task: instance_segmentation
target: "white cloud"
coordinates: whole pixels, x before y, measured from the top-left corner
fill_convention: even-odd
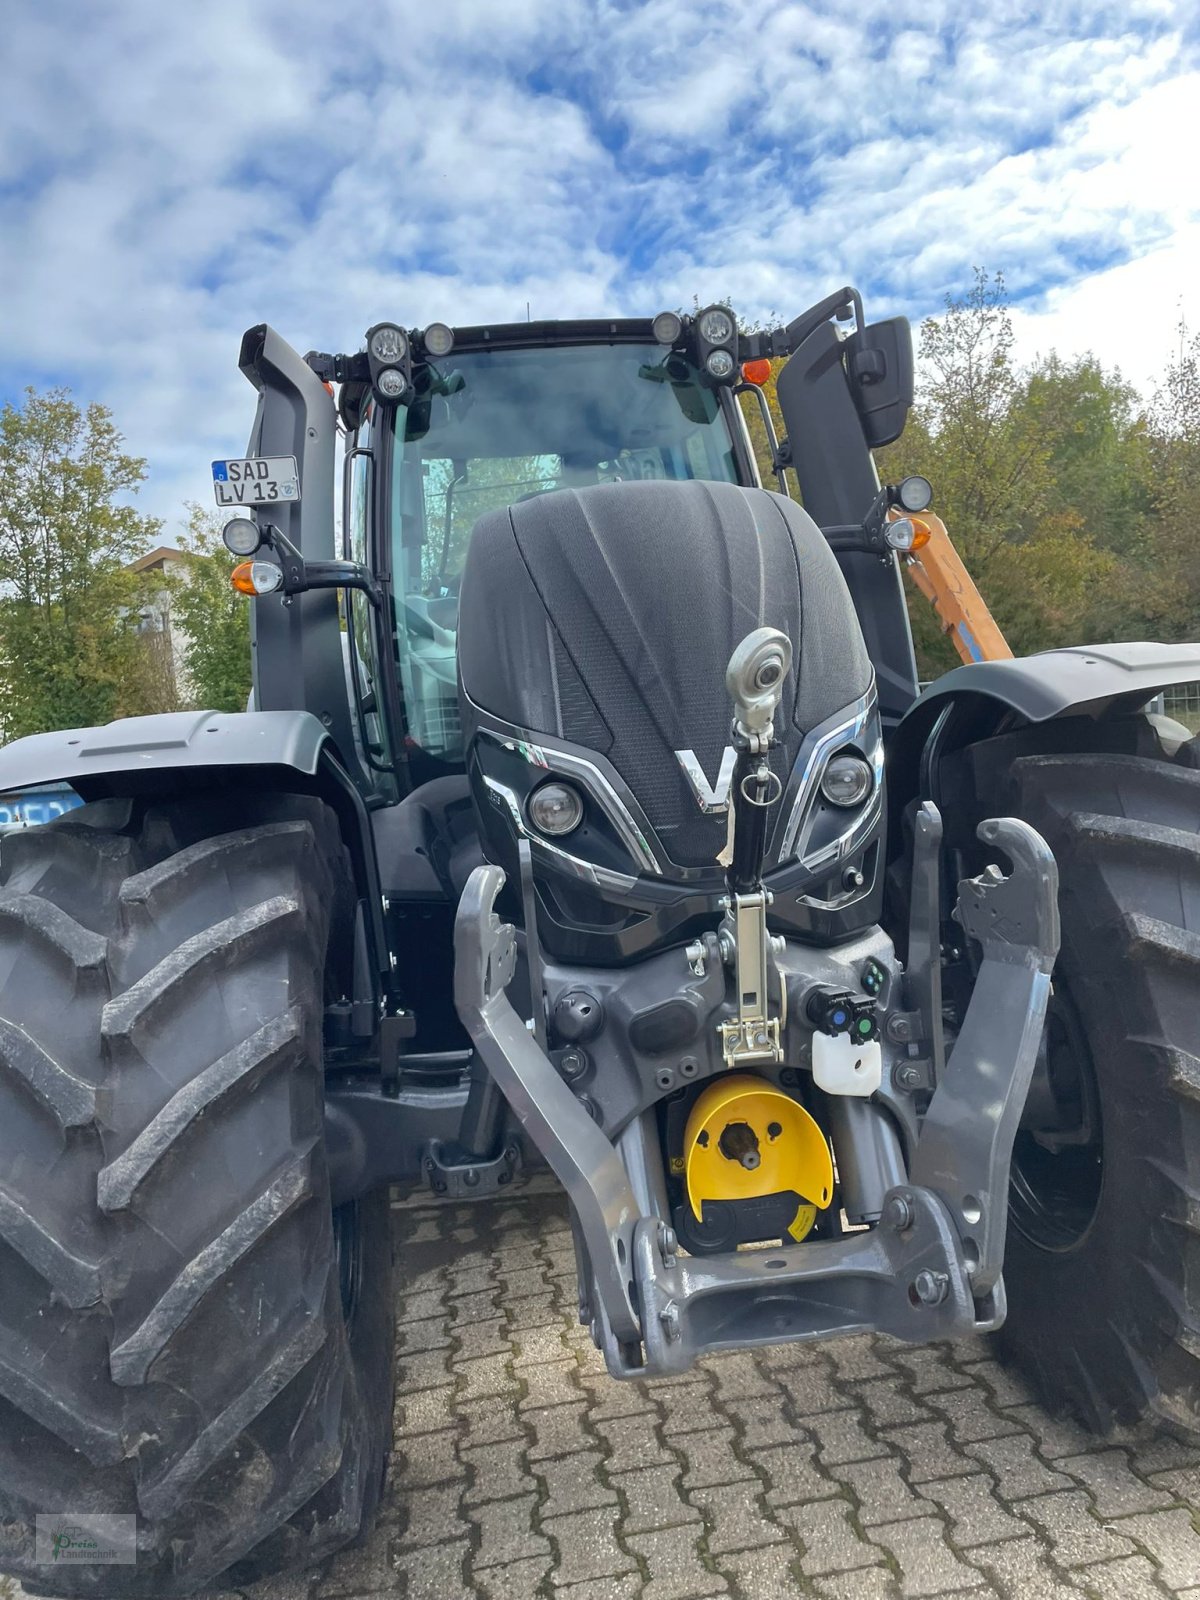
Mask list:
[[[441,0],[435,8],[374,4],[336,11],[313,0],[211,0],[201,9],[119,0],[99,11],[77,0],[5,19],[5,96],[0,108],[0,376],[9,388],[61,379],[111,405],[133,448],[151,459],[146,504],[172,518],[184,496],[205,496],[208,457],[242,447],[253,398],[234,367],[242,329],[268,319],[300,348],[351,348],[380,316],[467,321],[541,316],[645,312],[729,293],[749,316],[791,315],[843,281],[858,281],[876,311],[925,315],[968,284],[973,264],[1004,270],[1017,300],[1021,348],[1091,348],[1141,382],[1162,366],[1179,292],[1195,282],[1200,208],[1185,157],[1198,87],[1178,8],[1148,0],[1047,0],[1038,13],[1004,0],[977,14],[948,0],[862,0],[852,16],[806,0]]]
[[[1056,348],[1060,353],[1094,351],[1106,367],[1116,368],[1147,397],[1167,366],[1179,353],[1179,324],[1184,319],[1193,334],[1200,322],[1200,224],[1193,223],[1178,231],[1170,240],[1140,257],[1049,292],[1043,309],[1030,312],[1018,309],[1013,316],[1019,358],[1027,362]]]

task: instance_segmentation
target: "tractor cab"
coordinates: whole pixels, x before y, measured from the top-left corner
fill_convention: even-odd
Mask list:
[[[407,401],[385,408],[374,394],[364,396],[357,440],[384,468],[387,500],[378,508],[392,586],[395,661],[404,700],[407,764],[414,784],[463,765],[455,664],[460,586],[473,527],[486,513],[557,491],[612,483],[704,479],[733,483],[753,482],[754,467],[727,388],[710,383],[687,351],[664,346],[636,327],[615,340],[612,325],[579,324],[576,343],[505,344],[505,335],[550,337],[550,329],[462,329],[447,356],[427,359],[417,368]]]

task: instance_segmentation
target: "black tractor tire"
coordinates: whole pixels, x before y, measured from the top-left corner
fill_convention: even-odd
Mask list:
[[[1072,1414],[1097,1433],[1146,1417],[1194,1434],[1200,1432],[1200,773],[1178,758],[1108,753],[1044,753],[1045,734],[987,740],[966,753],[957,775],[967,803],[949,828],[963,848],[963,867],[973,868],[965,825],[988,815],[1020,817],[1042,832],[1058,860],[1062,937],[1046,1034],[1057,1111],[1064,1107],[1075,1145],[1030,1124],[1031,1101],[1014,1152],[1004,1273],[1009,1316],[995,1340],[1002,1357],[1022,1372],[1052,1412]]]
[[[351,872],[332,813],[314,798],[224,794],[171,804],[99,801],[0,844],[0,1567],[36,1593],[178,1597],[217,1583],[226,1588],[323,1557],[367,1529],[379,1500],[390,1442],[392,1347],[387,1192],[333,1213],[323,1143],[322,1032],[327,966],[348,943]],[[137,1517],[137,1565],[40,1565],[35,1558],[35,1518],[42,1513],[124,1513]]]

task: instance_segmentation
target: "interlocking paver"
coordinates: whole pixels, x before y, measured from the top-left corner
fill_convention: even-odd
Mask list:
[[[690,1528],[672,1528],[631,1536],[627,1541],[631,1550],[640,1558],[649,1576],[642,1593],[642,1600],[700,1600],[704,1597],[728,1593],[728,1583],[723,1577],[702,1565]]]
[[[461,1491],[458,1484],[406,1491],[399,1500],[405,1527],[399,1542],[401,1548],[432,1545],[445,1542],[469,1531],[461,1504]]]
[[[635,1571],[620,1578],[604,1578],[570,1584],[564,1587],[554,1587],[554,1600],[640,1600],[642,1585],[641,1573]]]
[[[672,1525],[701,1522],[701,1513],[683,1498],[678,1484],[683,1471],[678,1463],[622,1473],[611,1478],[612,1485],[624,1499],[625,1513],[622,1522],[623,1531],[629,1533],[649,1531]]]
[[[721,1401],[742,1401],[749,1398],[780,1394],[778,1384],[765,1374],[752,1351],[736,1351],[716,1357],[708,1357],[697,1363],[697,1368],[713,1385]]]
[[[420,1434],[445,1430],[448,1419],[461,1420],[460,1415],[451,1409],[453,1386],[448,1384],[435,1388],[418,1390],[397,1400],[396,1435],[398,1439],[408,1440]]]
[[[586,1425],[587,1407],[582,1401],[577,1400],[573,1403],[552,1406],[547,1409],[534,1409],[523,1411],[520,1420],[533,1430],[534,1439],[527,1451],[530,1464],[564,1455],[594,1449],[596,1445],[596,1438]]]
[[[742,1444],[748,1447],[801,1442],[809,1438],[809,1433],[792,1422],[787,1412],[782,1392],[731,1401],[724,1404],[724,1414],[734,1427]],[[845,1413],[832,1413],[831,1416],[841,1416]]]
[[[557,1320],[547,1327],[527,1328],[513,1334],[513,1339],[517,1352],[513,1364],[515,1370],[550,1362],[561,1363],[566,1353],[562,1338],[561,1321]],[[530,1383],[536,1383],[536,1379],[529,1378]]]
[[[692,1489],[688,1496],[691,1503],[703,1513],[708,1532],[706,1542],[711,1555],[751,1548],[758,1548],[786,1538],[785,1531],[774,1518],[764,1513],[755,1494],[746,1486],[732,1492],[725,1485],[718,1488]]]
[[[494,1500],[510,1499],[536,1489],[536,1482],[524,1468],[525,1440],[521,1435],[502,1442],[460,1450],[461,1459],[472,1472],[472,1483],[464,1495],[464,1505],[476,1504]]]
[[[836,1499],[783,1509],[779,1515],[799,1539],[803,1552],[800,1563],[801,1571],[809,1576],[848,1571],[882,1564],[885,1559],[879,1548],[871,1543],[856,1525],[853,1510],[848,1501]]]
[[[514,1365],[519,1365],[519,1358],[515,1357],[507,1319],[501,1315],[486,1321],[473,1321],[460,1325],[452,1325],[450,1330],[455,1343],[455,1362],[496,1355],[504,1355],[512,1359]],[[561,1355],[561,1340],[556,1340]]]
[[[509,1356],[499,1353],[479,1358],[455,1361],[453,1371],[464,1382],[463,1399],[482,1398],[499,1394],[516,1394],[519,1384],[511,1369],[511,1360]]]
[[[817,1460],[820,1466],[829,1470],[840,1464],[885,1456],[890,1453],[888,1444],[873,1436],[867,1427],[862,1413],[856,1409],[827,1413],[807,1418],[804,1425],[805,1432],[815,1438],[818,1444]]]
[[[889,1359],[908,1376],[909,1386],[914,1394],[921,1395],[970,1386],[975,1380],[952,1363],[949,1347],[940,1344],[926,1347],[919,1346],[899,1348],[889,1354]]]
[[[900,1592],[895,1579],[883,1569],[868,1569],[850,1574],[833,1575],[814,1580],[813,1591],[829,1600],[894,1600]]]
[[[963,1561],[951,1547],[940,1524],[926,1519],[890,1523],[871,1530],[871,1537],[889,1551],[899,1565],[901,1595],[913,1598],[943,1594],[959,1595],[981,1586],[983,1581],[978,1571]]]
[[[542,1516],[548,1518],[585,1510],[600,1506],[617,1504],[617,1496],[601,1478],[598,1471],[602,1458],[599,1452],[581,1452],[557,1460],[542,1462],[538,1468],[538,1476],[545,1490],[545,1502],[542,1508]]]
[[[1036,1538],[1025,1538],[996,1545],[975,1547],[967,1553],[967,1559],[995,1581],[1000,1592],[1020,1600],[1077,1600],[1083,1591],[1066,1575],[1056,1570],[1048,1557],[1045,1545]]]
[[[785,1346],[768,1352],[773,1364],[769,1367],[788,1394],[795,1414],[799,1420],[823,1412],[845,1409],[855,1403],[851,1396],[836,1386],[829,1373],[811,1361],[805,1364],[789,1365],[786,1359],[790,1348]]]
[[[1149,1485],[1130,1470],[1127,1456],[1120,1450],[1109,1450],[1058,1460],[1056,1466],[1084,1484],[1090,1493],[1096,1509],[1103,1518],[1162,1509],[1172,1504],[1172,1497],[1166,1490]]]
[[[532,1494],[509,1501],[487,1503],[467,1508],[467,1514],[478,1529],[478,1547],[473,1559],[473,1567],[477,1569],[494,1565],[504,1565],[533,1557],[550,1556],[550,1546],[546,1537],[533,1527],[537,1496]]]
[[[1105,1442],[1085,1430],[1079,1423],[1068,1417],[1053,1417],[1039,1405],[1033,1402],[1006,1408],[1005,1415],[1031,1433],[1036,1441],[1038,1451],[1046,1460],[1057,1463],[1060,1458],[1078,1455],[1102,1448]]]
[[[589,1368],[581,1368],[577,1374],[577,1381],[581,1391],[588,1397],[588,1420],[597,1421],[603,1418],[618,1418],[654,1412],[654,1402],[646,1386],[631,1382],[614,1382],[600,1362]]]
[[[529,1386],[529,1394],[520,1402],[519,1409],[540,1408],[577,1401],[581,1396],[577,1380],[577,1363],[573,1359],[556,1362],[538,1365],[533,1371],[521,1374]]]
[[[843,1494],[842,1488],[836,1480],[817,1471],[813,1463],[815,1444],[805,1443],[795,1446],[782,1446],[746,1451],[747,1458],[755,1464],[769,1486],[766,1503],[771,1506],[789,1505]]]
[[[951,1477],[976,1474],[979,1470],[979,1461],[951,1443],[948,1436],[948,1425],[943,1422],[915,1424],[903,1429],[881,1433],[880,1438],[889,1450],[900,1455],[906,1462],[909,1480],[915,1485]]]
[[[822,1353],[832,1366],[838,1380],[851,1384],[857,1384],[880,1378],[895,1378],[898,1374],[890,1359],[881,1359],[881,1344],[867,1336],[832,1340],[823,1349]]]
[[[613,1510],[599,1509],[543,1522],[543,1529],[553,1542],[558,1558],[553,1574],[555,1585],[564,1585],[595,1579],[620,1576],[637,1568],[637,1563],[619,1544],[616,1537],[617,1516]]]
[[[397,1206],[400,1251],[397,1449],[389,1492],[373,1536],[310,1574],[252,1585],[246,1600],[643,1600],[702,1600],[728,1593],[742,1600],[892,1600],[940,1595],[1018,1600],[1139,1600],[1151,1596],[1200,1600],[1200,1450],[1143,1424],[1101,1440],[1041,1409],[981,1339],[919,1348],[872,1336],[709,1357],[675,1380],[616,1383],[575,1318],[576,1287],[570,1235],[558,1200],[546,1193],[513,1199],[500,1211]]]
[[[997,1476],[999,1492],[1005,1500],[1046,1493],[1071,1486],[1072,1480],[1041,1462],[1035,1454],[1033,1441],[1027,1434],[973,1442],[966,1447],[968,1452],[986,1465]]]
[[[662,1427],[665,1435],[670,1436],[709,1431],[714,1425],[715,1392],[710,1384],[703,1382],[683,1385],[671,1390],[669,1401],[663,1408]]]
[[[478,1587],[478,1594],[486,1600],[530,1600],[552,1568],[553,1558],[549,1555],[528,1557],[502,1566],[475,1568],[472,1575]]]
[[[610,1473],[621,1472],[654,1466],[675,1464],[678,1457],[659,1442],[654,1426],[655,1418],[642,1413],[631,1417],[597,1419],[590,1425],[607,1447],[606,1466]]]
[[[839,1466],[833,1474],[840,1482],[849,1486],[858,1502],[860,1521],[864,1527],[879,1523],[903,1520],[933,1513],[934,1508],[920,1497],[904,1479],[899,1459],[887,1458]]]
[[[1160,1600],[1166,1591],[1159,1584],[1153,1565],[1143,1557],[1135,1556],[1105,1564],[1090,1571],[1088,1575],[1088,1586],[1100,1600]]]
[[[732,1580],[743,1595],[759,1600],[799,1600],[808,1593],[795,1575],[795,1551],[789,1546],[774,1545],[762,1550],[747,1550],[720,1556],[716,1562],[718,1569]]]
[[[1116,1525],[1146,1549],[1160,1568],[1163,1580],[1169,1587],[1195,1583],[1200,1577],[1200,1535],[1196,1530],[1193,1513],[1189,1509],[1179,1508],[1143,1515],[1124,1517]]]
[[[1080,1565],[1135,1553],[1131,1541],[1099,1521],[1092,1512],[1090,1498],[1081,1490],[1040,1496],[1022,1501],[1019,1514],[1045,1532],[1051,1543],[1056,1561],[1067,1566]]]
[[[459,1398],[454,1402],[454,1416],[463,1428],[463,1449],[524,1438],[525,1432],[509,1397],[500,1394],[472,1401]],[[430,1391],[444,1394],[449,1391]]]
[[[465,1540],[402,1553],[396,1564],[397,1575],[403,1586],[404,1600],[473,1600],[478,1592],[473,1582],[469,1589],[465,1580],[466,1564],[470,1555],[470,1546]]]
[[[686,1462],[683,1484],[686,1490],[717,1485],[726,1485],[754,1477],[753,1469],[736,1456],[733,1431],[714,1417],[709,1432],[690,1434],[679,1440],[679,1449]]]
[[[503,1306],[510,1336],[514,1342],[524,1346],[530,1330],[553,1329],[559,1345],[556,1353],[561,1359],[563,1335],[572,1336],[577,1330],[571,1326],[564,1327],[563,1308],[558,1297],[547,1292],[534,1295],[526,1295]]]
[[[467,1478],[466,1470],[458,1454],[458,1427],[436,1432],[424,1433],[404,1441],[404,1446],[394,1463],[393,1474],[395,1485],[402,1490],[426,1487]]]
[[[974,1545],[1027,1535],[1029,1526],[1007,1509],[996,1494],[993,1482],[987,1475],[980,1474],[970,1477],[961,1477],[925,1484],[919,1492],[940,1507],[948,1520],[952,1542],[960,1551]]]
[[[502,1308],[498,1305],[499,1285],[488,1290],[459,1297],[448,1302],[452,1330],[471,1322],[493,1320],[502,1314]]]
[[[932,1410],[946,1417],[950,1430],[950,1437],[955,1443],[962,1444],[1020,1434],[1022,1430],[1019,1423],[1008,1414],[992,1407],[983,1385],[973,1384],[968,1388],[929,1395],[925,1398]]]
[[[878,1380],[854,1384],[854,1400],[870,1414],[878,1426],[885,1427],[903,1424],[907,1425],[934,1419],[937,1414],[907,1393],[901,1379],[894,1375]]]
[[[397,1365],[397,1395],[404,1396],[411,1392],[444,1386],[453,1380],[455,1374],[450,1364],[451,1352],[448,1340],[445,1348],[400,1356]]]

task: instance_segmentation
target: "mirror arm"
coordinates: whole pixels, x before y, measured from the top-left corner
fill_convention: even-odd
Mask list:
[[[383,599],[381,587],[367,568],[354,562],[339,560],[306,562],[294,544],[272,524],[263,528],[264,544],[277,554],[283,575],[282,594],[288,597],[316,589],[353,589],[364,593],[373,607],[378,610],[382,607]]]

